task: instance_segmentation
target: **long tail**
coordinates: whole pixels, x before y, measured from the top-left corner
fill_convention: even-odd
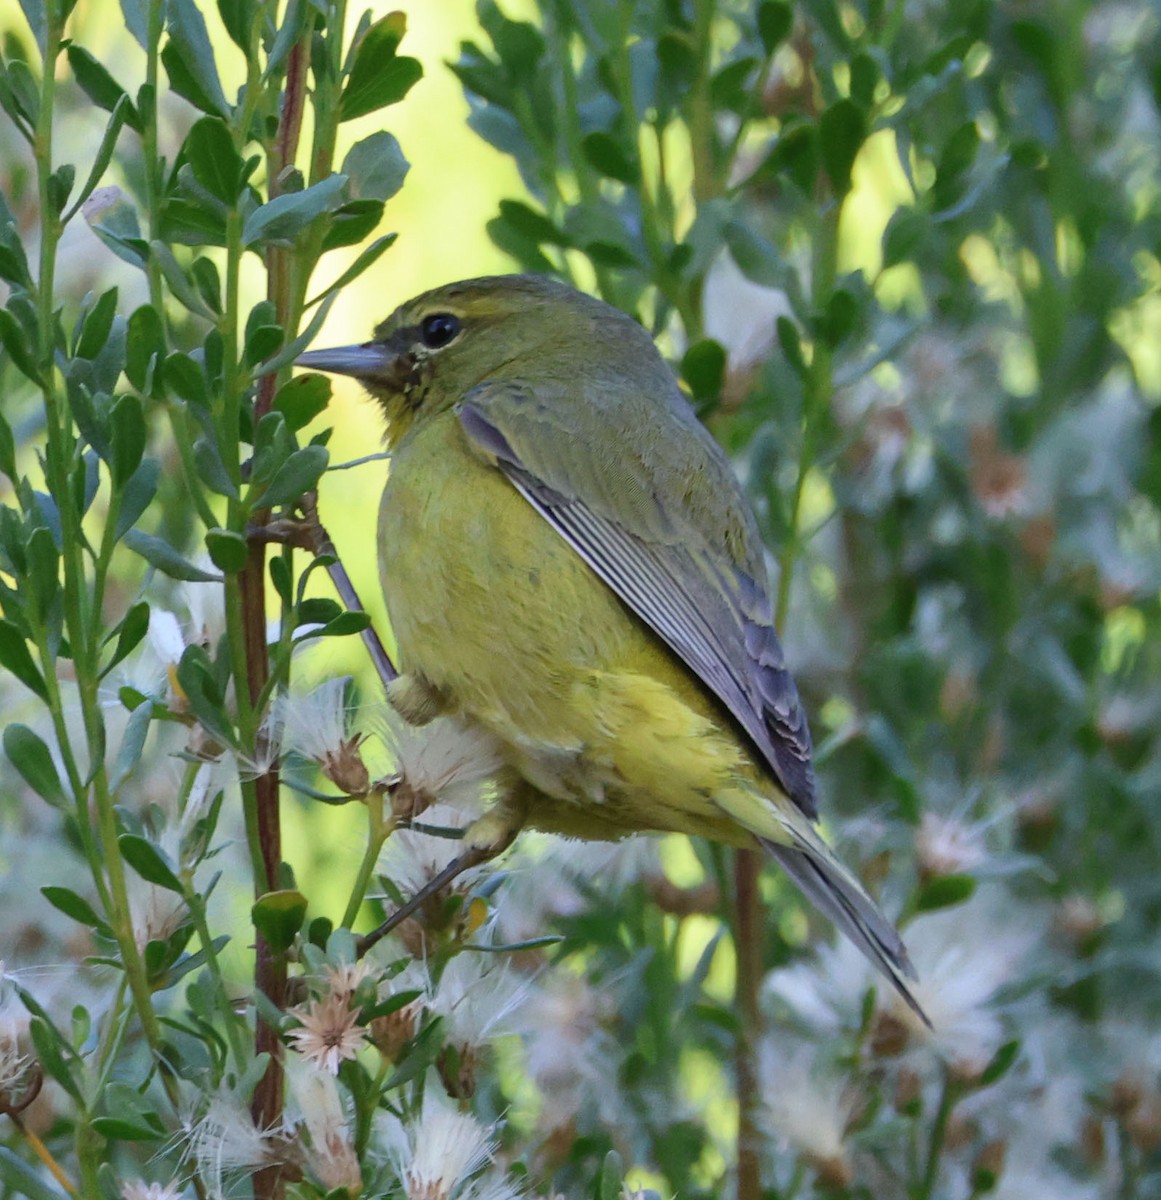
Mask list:
[[[795,844],[791,847],[764,837],[759,839],[810,901],[844,933],[891,983],[913,1012],[930,1028],[930,1022],[906,982],[918,978],[898,932],[866,893],[858,881],[813,831],[789,830]]]
[[[930,1028],[930,1022],[906,982],[917,978],[898,932],[866,893],[859,881],[838,859],[799,808],[785,796],[767,796],[742,779],[734,786],[725,788],[714,796],[716,804],[732,819],[751,832],[775,858],[808,899],[845,934],[889,981],[916,1015]]]

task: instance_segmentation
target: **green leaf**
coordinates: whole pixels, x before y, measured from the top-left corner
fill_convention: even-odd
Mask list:
[[[325,376],[317,374],[308,374],[295,377],[279,389],[274,399],[273,408],[285,417],[287,426],[293,431],[300,430],[325,411],[330,401],[332,390],[330,380]]]
[[[839,286],[828,300],[825,312],[819,315],[815,321],[815,327],[818,334],[830,347],[837,347],[856,328],[861,314],[858,299],[847,289]]]
[[[32,1018],[29,1024],[29,1031],[38,1060],[47,1073],[75,1100],[78,1105],[83,1104],[82,1095],[63,1053],[64,1049],[67,1044],[58,1032],[44,1017],[37,1015]]]
[[[602,1164],[594,1193],[594,1200],[621,1200],[624,1171],[622,1157],[615,1151],[609,1151]]]
[[[217,7],[224,26],[231,39],[245,55],[250,53],[250,35],[255,9],[255,0],[218,0]]]
[[[24,582],[28,598],[28,610],[38,622],[45,622],[52,606],[60,591],[59,572],[59,556],[52,532],[45,526],[32,531],[26,546],[27,568]]]
[[[145,700],[134,708],[126,725],[112,768],[110,779],[110,787],[115,793],[141,762],[145,743],[153,716],[153,704]]]
[[[350,194],[354,199],[388,200],[400,190],[410,166],[396,138],[388,132],[380,131],[356,143],[347,154],[343,161],[341,173],[348,177]]]
[[[226,214],[219,210],[220,202],[211,196],[209,202],[198,203],[179,196],[171,196],[165,202],[162,210],[161,233],[164,239],[181,245],[194,246],[224,246],[226,242]],[[186,164],[179,174],[186,172],[192,180],[192,169]],[[195,179],[194,184],[201,190]]]
[[[41,892],[52,906],[79,923],[92,928],[105,937],[112,937],[112,932],[106,921],[100,917],[90,903],[68,887],[47,885],[40,888]]]
[[[75,180],[75,167],[71,164],[63,164],[49,176],[47,191],[50,207],[58,216],[63,213]]]
[[[249,246],[259,242],[290,245],[292,239],[318,217],[336,211],[344,202],[347,183],[346,176],[337,173],[302,191],[281,195],[256,209],[246,218],[242,233],[243,244]]]
[[[206,305],[215,315],[220,315],[222,311],[221,285],[219,272],[214,262],[209,257],[197,257],[191,265],[190,271],[199,294]]]
[[[126,27],[144,51],[148,49],[148,18],[145,10],[148,0],[121,0],[121,8]]]
[[[72,206],[62,219],[62,224],[67,224],[83,206],[96,189],[112,158],[121,129],[128,121],[128,115],[133,111],[130,100],[126,96],[117,102],[107,123],[87,178]]]
[[[686,351],[681,364],[681,374],[689,386],[696,402],[702,404],[716,400],[720,394],[724,379],[727,357],[724,348],[715,339],[707,338],[697,342]]]
[[[160,267],[166,282],[176,298],[191,312],[208,320],[213,320],[213,315],[205,306],[170,247],[162,240],[156,239],[149,243],[150,251]]]
[[[922,886],[916,904],[916,912],[929,912],[961,904],[970,898],[976,889],[976,878],[965,874],[951,874],[936,877]]]
[[[67,49],[68,59],[77,83],[94,104],[111,113],[116,111],[118,104],[124,101],[125,105],[122,115],[124,122],[140,134],[143,128],[141,120],[124,88],[114,79],[105,66],[86,50],[72,42]]]
[[[66,1193],[46,1183],[35,1170],[6,1147],[0,1147],[0,1175],[6,1186],[12,1189],[17,1194],[27,1197],[31,1200],[68,1200]]]
[[[34,731],[22,724],[10,724],[4,729],[3,746],[9,761],[32,790],[53,807],[64,808],[67,802],[49,747]]]
[[[407,24],[404,13],[392,13],[371,25],[360,40],[356,49],[352,68],[340,101],[340,121],[350,120],[398,102],[423,75],[422,65],[416,60],[396,53]]]
[[[144,268],[148,260],[148,246],[142,237],[136,209],[117,186],[95,189],[81,207],[84,218],[94,232],[118,257],[136,267]]]
[[[787,266],[776,247],[741,220],[730,220],[725,228],[724,235],[731,256],[737,266],[748,279],[762,286],[774,288],[782,287],[786,281]]]
[[[0,195],[0,277],[25,289],[30,291],[31,277],[22,241],[20,228],[2,195]]]
[[[122,859],[142,878],[148,882],[179,894],[184,894],[183,886],[171,861],[161,848],[143,837],[126,833],[117,838]]]
[[[798,328],[791,319],[782,314],[776,320],[776,333],[779,344],[787,360],[793,369],[801,376],[805,377],[808,368],[803,355]]]
[[[202,118],[194,124],[186,138],[184,149],[193,173],[199,184],[224,204],[232,207],[237,201],[244,185],[244,164],[236,150],[228,127],[224,121],[216,117],[208,116]]]
[[[128,609],[117,630],[117,642],[112,656],[102,670],[102,675],[106,674],[129,655],[140,643],[147,633],[150,621],[150,608],[148,602],[140,601]]]
[[[33,75],[27,63],[21,59],[15,57],[4,64],[8,87],[7,91],[13,103],[15,114],[24,119],[30,128],[36,128],[40,105],[39,83]]]
[[[320,628],[309,632],[301,636],[298,640],[303,641],[309,639],[327,637],[351,636],[361,633],[371,625],[370,617],[367,613],[360,611],[348,611],[339,614]]]
[[[502,200],[499,205],[501,217],[523,236],[538,244],[551,244],[567,247],[573,245],[573,239],[546,215],[535,210],[523,202],[511,200]]]
[[[171,545],[160,538],[133,528],[124,537],[124,544],[153,566],[172,578],[189,582],[222,582],[222,577],[199,568],[184,558]]]
[[[189,355],[179,351],[166,356],[164,370],[164,378],[167,389],[183,401],[205,411],[210,407],[205,372],[201,364]]]
[[[43,58],[47,52],[47,16],[45,0],[20,0],[20,5]]]
[[[154,397],[160,395],[163,372],[158,369],[164,360],[166,351],[164,325],[156,309],[148,304],[143,304],[132,313],[127,324],[126,357],[125,374],[136,389]]]
[[[15,441],[11,426],[0,412],[0,471],[9,478],[10,482],[15,483],[17,474],[15,451]]]
[[[852,166],[867,134],[866,117],[862,109],[849,99],[840,99],[824,111],[820,120],[820,144],[823,164],[831,181],[836,196],[843,197],[850,191]]]
[[[128,1120],[122,1117],[98,1116],[91,1119],[91,1128],[109,1141],[160,1141],[164,1134],[151,1126]]]
[[[194,444],[193,453],[194,463],[199,478],[211,491],[234,499],[238,498],[239,493],[225,466],[215,442],[206,437],[198,439]]]
[[[803,195],[812,195],[817,174],[819,155],[817,129],[812,123],[802,122],[793,125],[788,121],[770,153],[751,178],[755,180],[771,180],[783,177],[788,178]]]
[[[296,627],[312,624],[324,625],[333,620],[344,611],[336,600],[326,597],[309,597],[302,600],[296,607],[294,611],[294,623]]]
[[[757,16],[757,27],[766,55],[770,56],[787,37],[792,27],[793,17],[791,5],[775,0],[762,0],[758,7]]]
[[[271,356],[279,350],[283,344],[283,329],[277,325],[264,325],[248,329],[243,358],[246,366],[252,368]]]
[[[110,413],[110,434],[112,457],[110,465],[113,486],[121,488],[137,470],[142,460],[147,440],[147,428],[140,400],[132,394],[123,394],[117,398]]]
[[[0,667],[7,670],[41,699],[47,703],[48,696],[44,681],[33,660],[23,635],[17,627],[8,620],[0,619]]]
[[[642,266],[640,259],[625,247],[610,241],[596,240],[584,244],[583,250],[595,265],[621,269],[632,269]]]
[[[322,242],[323,252],[362,242],[376,230],[382,218],[384,206],[382,201],[362,199],[349,201],[341,206],[331,217],[331,222]]]
[[[908,206],[900,206],[892,215],[884,232],[882,246],[883,268],[887,269],[911,258],[924,239],[928,229],[928,220],[913,208]]]
[[[397,239],[397,234],[391,233],[377,239],[363,250],[349,267],[331,284],[307,303],[308,308],[327,298],[343,288],[357,278],[379,259],[382,255]]]
[[[122,489],[121,502],[115,529],[115,539],[120,542],[135,525],[152,501],[156,493],[160,475],[160,463],[156,459],[148,458],[143,460],[138,468]]]
[[[307,326],[272,359],[259,366],[254,372],[255,377],[273,373],[297,359],[318,334],[337,296],[337,292],[333,292],[325,297]]]
[[[967,183],[967,178],[979,152],[980,140],[978,129],[974,121],[968,121],[957,129],[948,140],[938,162],[935,180],[932,191],[936,212],[952,207],[963,193]]]
[[[751,96],[754,78],[760,66],[759,60],[754,57],[744,57],[728,64],[715,74],[711,80],[711,101],[715,109],[726,110],[740,114],[745,113],[752,104]]]
[[[39,384],[40,375],[29,348],[29,340],[15,316],[6,308],[0,308],[0,343],[9,356],[14,366],[24,375],[32,381]]]
[[[294,452],[280,465],[270,482],[259,497],[250,503],[251,512],[261,508],[271,508],[292,503],[300,499],[306,492],[314,490],[327,466],[329,455],[324,446],[309,445]]]
[[[205,112],[226,117],[230,110],[219,80],[213,50],[203,17],[194,0],[167,0],[167,20],[169,40],[161,55],[174,91]]]
[[[227,745],[237,747],[237,738],[224,707],[223,685],[216,676],[214,666],[205,650],[195,644],[186,647],[176,670],[177,679],[195,716],[213,736]]]
[[[108,339],[117,308],[118,292],[115,287],[104,292],[96,303],[86,314],[76,349],[76,357],[92,360],[96,358]]]
[[[619,141],[607,132],[596,131],[586,135],[582,140],[581,150],[588,163],[601,174],[629,185],[636,185],[640,178],[640,168],[633,155],[623,147]]]
[[[279,953],[288,949],[303,926],[307,909],[307,898],[296,890],[281,890],[266,893],[257,899],[251,910],[253,924],[272,950]]]
[[[245,537],[237,532],[221,528],[209,529],[205,536],[206,546],[212,562],[227,575],[240,573],[247,564],[249,553]]]
[[[859,52],[851,61],[850,91],[853,99],[864,109],[870,109],[874,102],[875,91],[881,78],[880,69],[872,56],[865,52]]]
[[[980,1087],[990,1086],[1004,1076],[1015,1062],[1020,1050],[1020,1043],[1018,1039],[1013,1039],[1005,1043],[997,1050],[979,1078],[978,1083]]]

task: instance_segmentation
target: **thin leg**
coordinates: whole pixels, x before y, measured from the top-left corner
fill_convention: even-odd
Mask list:
[[[420,908],[426,901],[444,888],[463,872],[494,856],[488,849],[473,849],[451,861],[446,867],[430,880],[409,900],[392,913],[386,920],[373,930],[357,939],[356,946],[357,957],[361,958],[379,941]]]
[[[299,520],[276,520],[251,530],[251,536],[262,537],[269,541],[292,545],[312,552],[317,557],[330,559],[327,565],[328,573],[345,607],[351,612],[365,611],[331,540],[319,519],[316,493],[305,494],[302,501],[303,518]],[[399,674],[373,626],[369,625],[360,633],[385,689]]]
[[[369,949],[411,915],[429,898],[445,887],[465,870],[492,860],[509,847],[524,824],[535,793],[523,780],[515,780],[510,792],[498,803],[469,826],[464,835],[464,851],[426,884],[413,897],[394,912],[378,927],[362,937],[356,943],[358,956],[362,957]]]

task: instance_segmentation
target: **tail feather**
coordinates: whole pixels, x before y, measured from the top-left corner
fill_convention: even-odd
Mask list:
[[[866,893],[859,882],[837,859],[825,844],[810,831],[792,829],[791,834],[795,845],[789,846],[765,837],[758,838],[810,901],[844,933],[891,983],[913,1012],[930,1028],[930,1022],[906,982],[917,977],[898,932]]]

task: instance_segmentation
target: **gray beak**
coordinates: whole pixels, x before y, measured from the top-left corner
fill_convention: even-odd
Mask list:
[[[360,378],[370,378],[382,375],[390,366],[395,356],[386,346],[380,343],[369,342],[364,344],[309,351],[295,359],[296,366]]]

